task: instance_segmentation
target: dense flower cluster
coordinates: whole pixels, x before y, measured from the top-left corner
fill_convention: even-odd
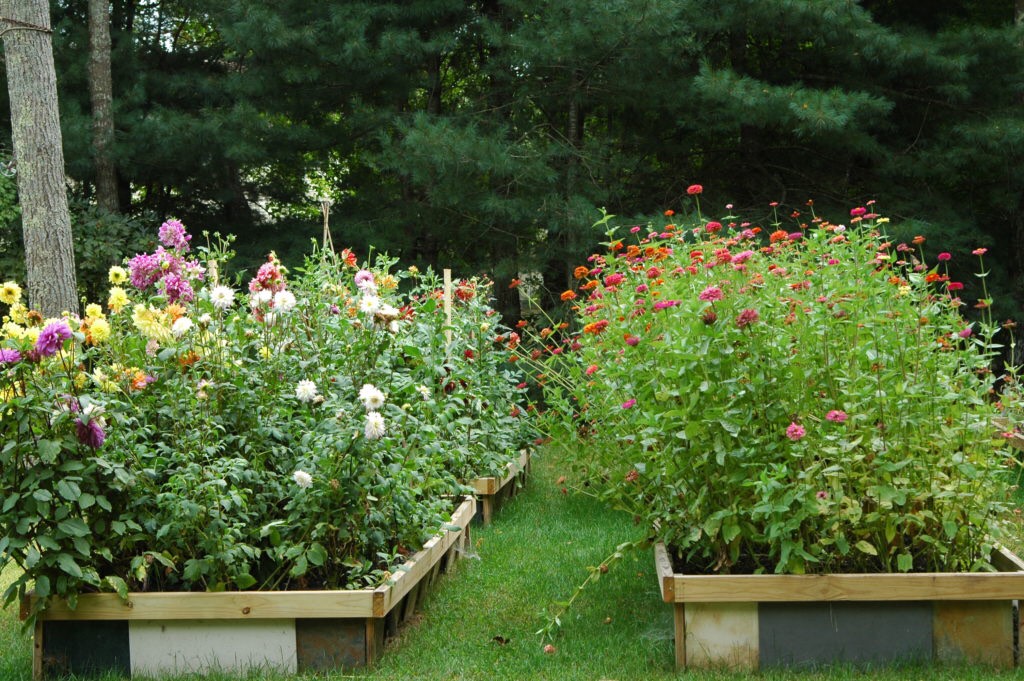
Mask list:
[[[548,400],[547,429],[585,440],[564,445],[574,456],[580,483],[651,526],[676,553],[680,567],[697,570],[790,572],[958,570],[982,569],[1004,525],[1006,449],[995,436],[992,420],[1017,389],[1013,374],[1002,376],[1003,402],[991,398],[996,379],[990,368],[998,327],[985,317],[970,322],[962,317],[964,283],[951,280],[946,267],[954,256],[943,251],[934,266],[927,265],[921,237],[908,244],[896,243],[885,234],[886,222],[869,204],[851,210],[851,227],[794,212],[793,226],[776,221],[769,230],[731,216],[710,223],[698,214],[689,228],[676,223],[660,229],[633,227],[625,240],[610,232],[606,248],[573,271],[579,286],[563,297],[579,324],[560,333],[532,332],[529,359]],[[985,311],[991,306],[981,277],[974,308]],[[703,189],[695,184],[687,192],[695,199]]]
[[[353,253],[315,252],[295,278],[272,253],[249,280],[245,297],[221,279],[231,254],[223,241],[202,248],[203,260],[189,259],[191,237],[180,222],[169,220],[159,228],[160,247],[110,269],[107,305],[88,304],[83,314],[48,320],[21,305],[21,289],[14,281],[0,285],[0,301],[8,307],[0,334],[0,429],[5,445],[0,456],[0,567],[12,560],[21,570],[7,593],[23,592],[32,583],[38,596],[72,595],[84,589],[148,590],[357,587],[377,584],[447,520],[468,479],[499,474],[532,437],[523,379],[507,361],[513,350],[487,301],[489,281],[461,280],[453,292],[448,316],[440,278],[414,269],[393,272],[394,261],[382,257],[359,268]]]

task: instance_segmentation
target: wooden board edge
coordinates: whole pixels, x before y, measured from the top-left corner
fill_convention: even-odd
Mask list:
[[[88,593],[79,595],[77,609],[71,610],[64,601],[53,599],[39,616],[39,620],[101,620],[266,619],[295,618],[297,614],[307,618],[379,617],[378,612],[386,613],[412,586],[416,576],[407,580],[404,572],[396,581],[407,582],[396,597],[390,584],[376,589],[314,591],[242,591],[213,593],[149,592],[131,592],[124,601],[116,593]],[[410,561],[423,566],[418,569],[414,566],[409,572],[427,571],[465,530],[476,511],[476,500],[467,496],[453,514],[451,524],[459,526],[459,531],[446,530],[428,543],[430,547],[416,553]]]
[[[518,475],[529,467],[530,460],[532,455],[529,450],[525,449],[521,450],[518,458],[510,462],[506,465],[506,472],[504,476],[500,478],[495,476],[489,477],[483,477],[472,480],[470,484],[478,495],[494,495],[508,484]]]
[[[383,601],[379,603],[379,609],[375,609],[374,617],[385,617],[419,581],[423,579],[454,543],[465,533],[476,512],[476,498],[467,495],[452,516],[450,524],[459,528],[458,530],[447,530],[431,539],[423,549],[412,556],[406,563],[408,567],[387,584],[377,590],[384,589]]]
[[[838,574],[820,575],[674,575],[674,602],[752,602],[870,601],[985,600],[1008,600],[1024,598],[1024,573],[995,572],[989,573]]]
[[[664,602],[671,603],[675,602],[675,591],[674,586],[675,578],[672,567],[671,560],[665,545],[659,542],[654,547],[655,566],[662,598]]]

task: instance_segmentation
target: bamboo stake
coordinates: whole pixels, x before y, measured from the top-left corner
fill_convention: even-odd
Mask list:
[[[450,269],[445,268],[443,271],[444,283],[443,296],[444,306],[444,310],[446,318],[446,330],[445,332],[447,345],[450,346],[452,341],[452,333],[451,329],[452,321],[452,277]]]
[[[329,227],[329,220],[330,208],[334,201],[328,197],[322,197],[320,200],[320,205],[323,218],[323,227],[322,248],[334,253],[334,246]]]

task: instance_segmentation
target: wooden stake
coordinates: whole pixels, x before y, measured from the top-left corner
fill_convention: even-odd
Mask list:
[[[452,340],[452,334],[451,330],[452,318],[452,300],[453,290],[451,270],[447,268],[443,270],[444,286],[443,294],[444,306],[444,310],[446,318],[446,342],[450,347]]]
[[[334,252],[334,246],[329,227],[329,220],[330,208],[333,203],[332,199],[325,197],[320,199],[320,205],[323,218],[323,227],[322,248]]]

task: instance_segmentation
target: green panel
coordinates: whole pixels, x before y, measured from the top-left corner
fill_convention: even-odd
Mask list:
[[[123,621],[43,621],[43,632],[42,661],[44,678],[50,679],[73,674],[77,676],[97,675],[108,671],[118,673],[126,677],[130,675],[130,659],[128,623]]]
[[[931,602],[827,602],[823,603],[759,603],[760,666],[811,667],[834,663],[871,664],[931,660],[933,656],[933,607]]]

